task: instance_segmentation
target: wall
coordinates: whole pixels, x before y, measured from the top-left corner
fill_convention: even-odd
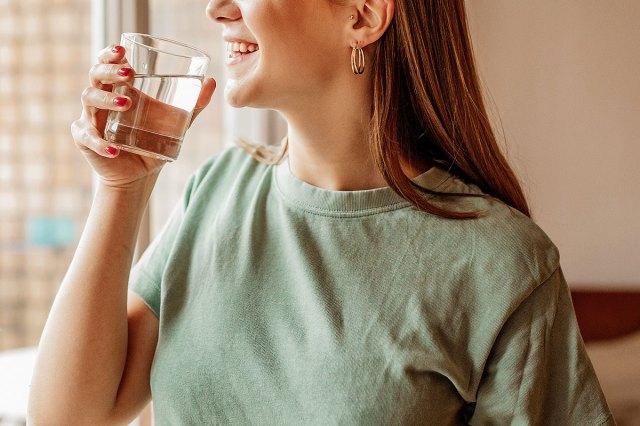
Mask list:
[[[562,267],[569,284],[574,287],[608,286],[614,288],[640,287],[640,166],[640,128],[637,123],[640,116],[640,24],[640,2],[636,0],[603,1],[599,0],[539,0],[535,2],[506,0],[468,0],[467,6],[478,67],[487,92],[487,102],[494,118],[494,126],[506,141],[507,155],[523,182],[531,203],[534,219],[560,249]]]

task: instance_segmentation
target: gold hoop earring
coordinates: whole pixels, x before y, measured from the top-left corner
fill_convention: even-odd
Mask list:
[[[357,75],[363,74],[365,69],[365,58],[363,50],[357,46],[357,41],[354,47],[353,45],[352,55],[351,53],[351,59],[352,71]]]

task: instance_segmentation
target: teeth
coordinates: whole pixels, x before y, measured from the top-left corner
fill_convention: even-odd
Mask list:
[[[249,52],[250,53],[260,49],[257,44],[252,44],[244,42],[228,42],[227,45],[227,51],[229,54],[240,53],[245,53]],[[238,55],[233,55],[236,56]]]

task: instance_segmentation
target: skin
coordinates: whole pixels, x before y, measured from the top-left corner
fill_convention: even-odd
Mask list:
[[[70,126],[73,140],[97,175],[96,194],[76,252],[57,294],[41,337],[29,395],[28,420],[29,425],[87,424],[98,425],[129,424],[150,400],[150,372],[158,337],[159,320],[137,295],[126,290],[141,218],[164,162],[122,151],[108,152],[109,143],[102,138],[109,111],[127,111],[131,106],[131,98],[122,107],[114,104],[113,84],[132,82],[134,71],[123,77],[117,73],[125,64],[124,51],[109,46],[99,53],[97,62],[89,72],[89,85],[82,94],[83,114]],[[232,106],[276,109],[288,121],[289,161],[293,175],[317,187],[333,190],[360,190],[387,186],[372,161],[365,140],[371,100],[371,71],[354,76],[350,64],[351,46],[358,42],[369,58],[371,46],[382,36],[392,20],[394,8],[393,0],[355,0],[347,6],[338,7],[325,0],[215,0],[208,3],[207,14],[230,35],[259,42],[260,52],[253,66],[235,69],[224,90],[225,98]],[[206,79],[201,91],[193,118],[208,105],[216,88],[214,79]],[[426,164],[418,166],[402,162],[410,178],[426,170]]]
[[[366,0],[352,1],[348,6],[338,6],[328,0],[278,0],[266,1],[244,0],[213,0],[208,3],[206,12],[210,19],[223,26],[223,34],[233,35],[243,40],[257,41],[259,47],[258,56],[249,62],[234,66],[224,89],[225,100],[234,107],[252,107],[278,110],[288,124],[289,146],[289,162],[292,173],[301,180],[321,188],[332,190],[360,190],[388,186],[372,161],[366,141],[372,95],[372,77],[370,63],[364,74],[356,75],[351,70],[351,47],[357,43],[364,50],[365,58],[371,58],[371,46],[380,39],[392,21],[394,10],[394,0]],[[429,165],[410,165],[403,161],[405,170],[411,178],[426,170]],[[356,19],[348,19],[352,13]]]

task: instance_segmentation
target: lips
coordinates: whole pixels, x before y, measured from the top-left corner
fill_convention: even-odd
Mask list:
[[[249,41],[249,37],[246,38],[240,34],[235,35],[227,34],[223,34],[223,40],[227,42],[227,55],[225,59],[225,65],[230,66],[237,65],[248,61],[255,62],[254,58],[259,54],[260,48],[257,42]]]
[[[231,57],[227,57],[225,61],[225,65],[230,66],[238,64],[249,61],[258,56],[258,55],[260,51],[256,50],[257,51],[251,52],[242,53],[236,56]]]

